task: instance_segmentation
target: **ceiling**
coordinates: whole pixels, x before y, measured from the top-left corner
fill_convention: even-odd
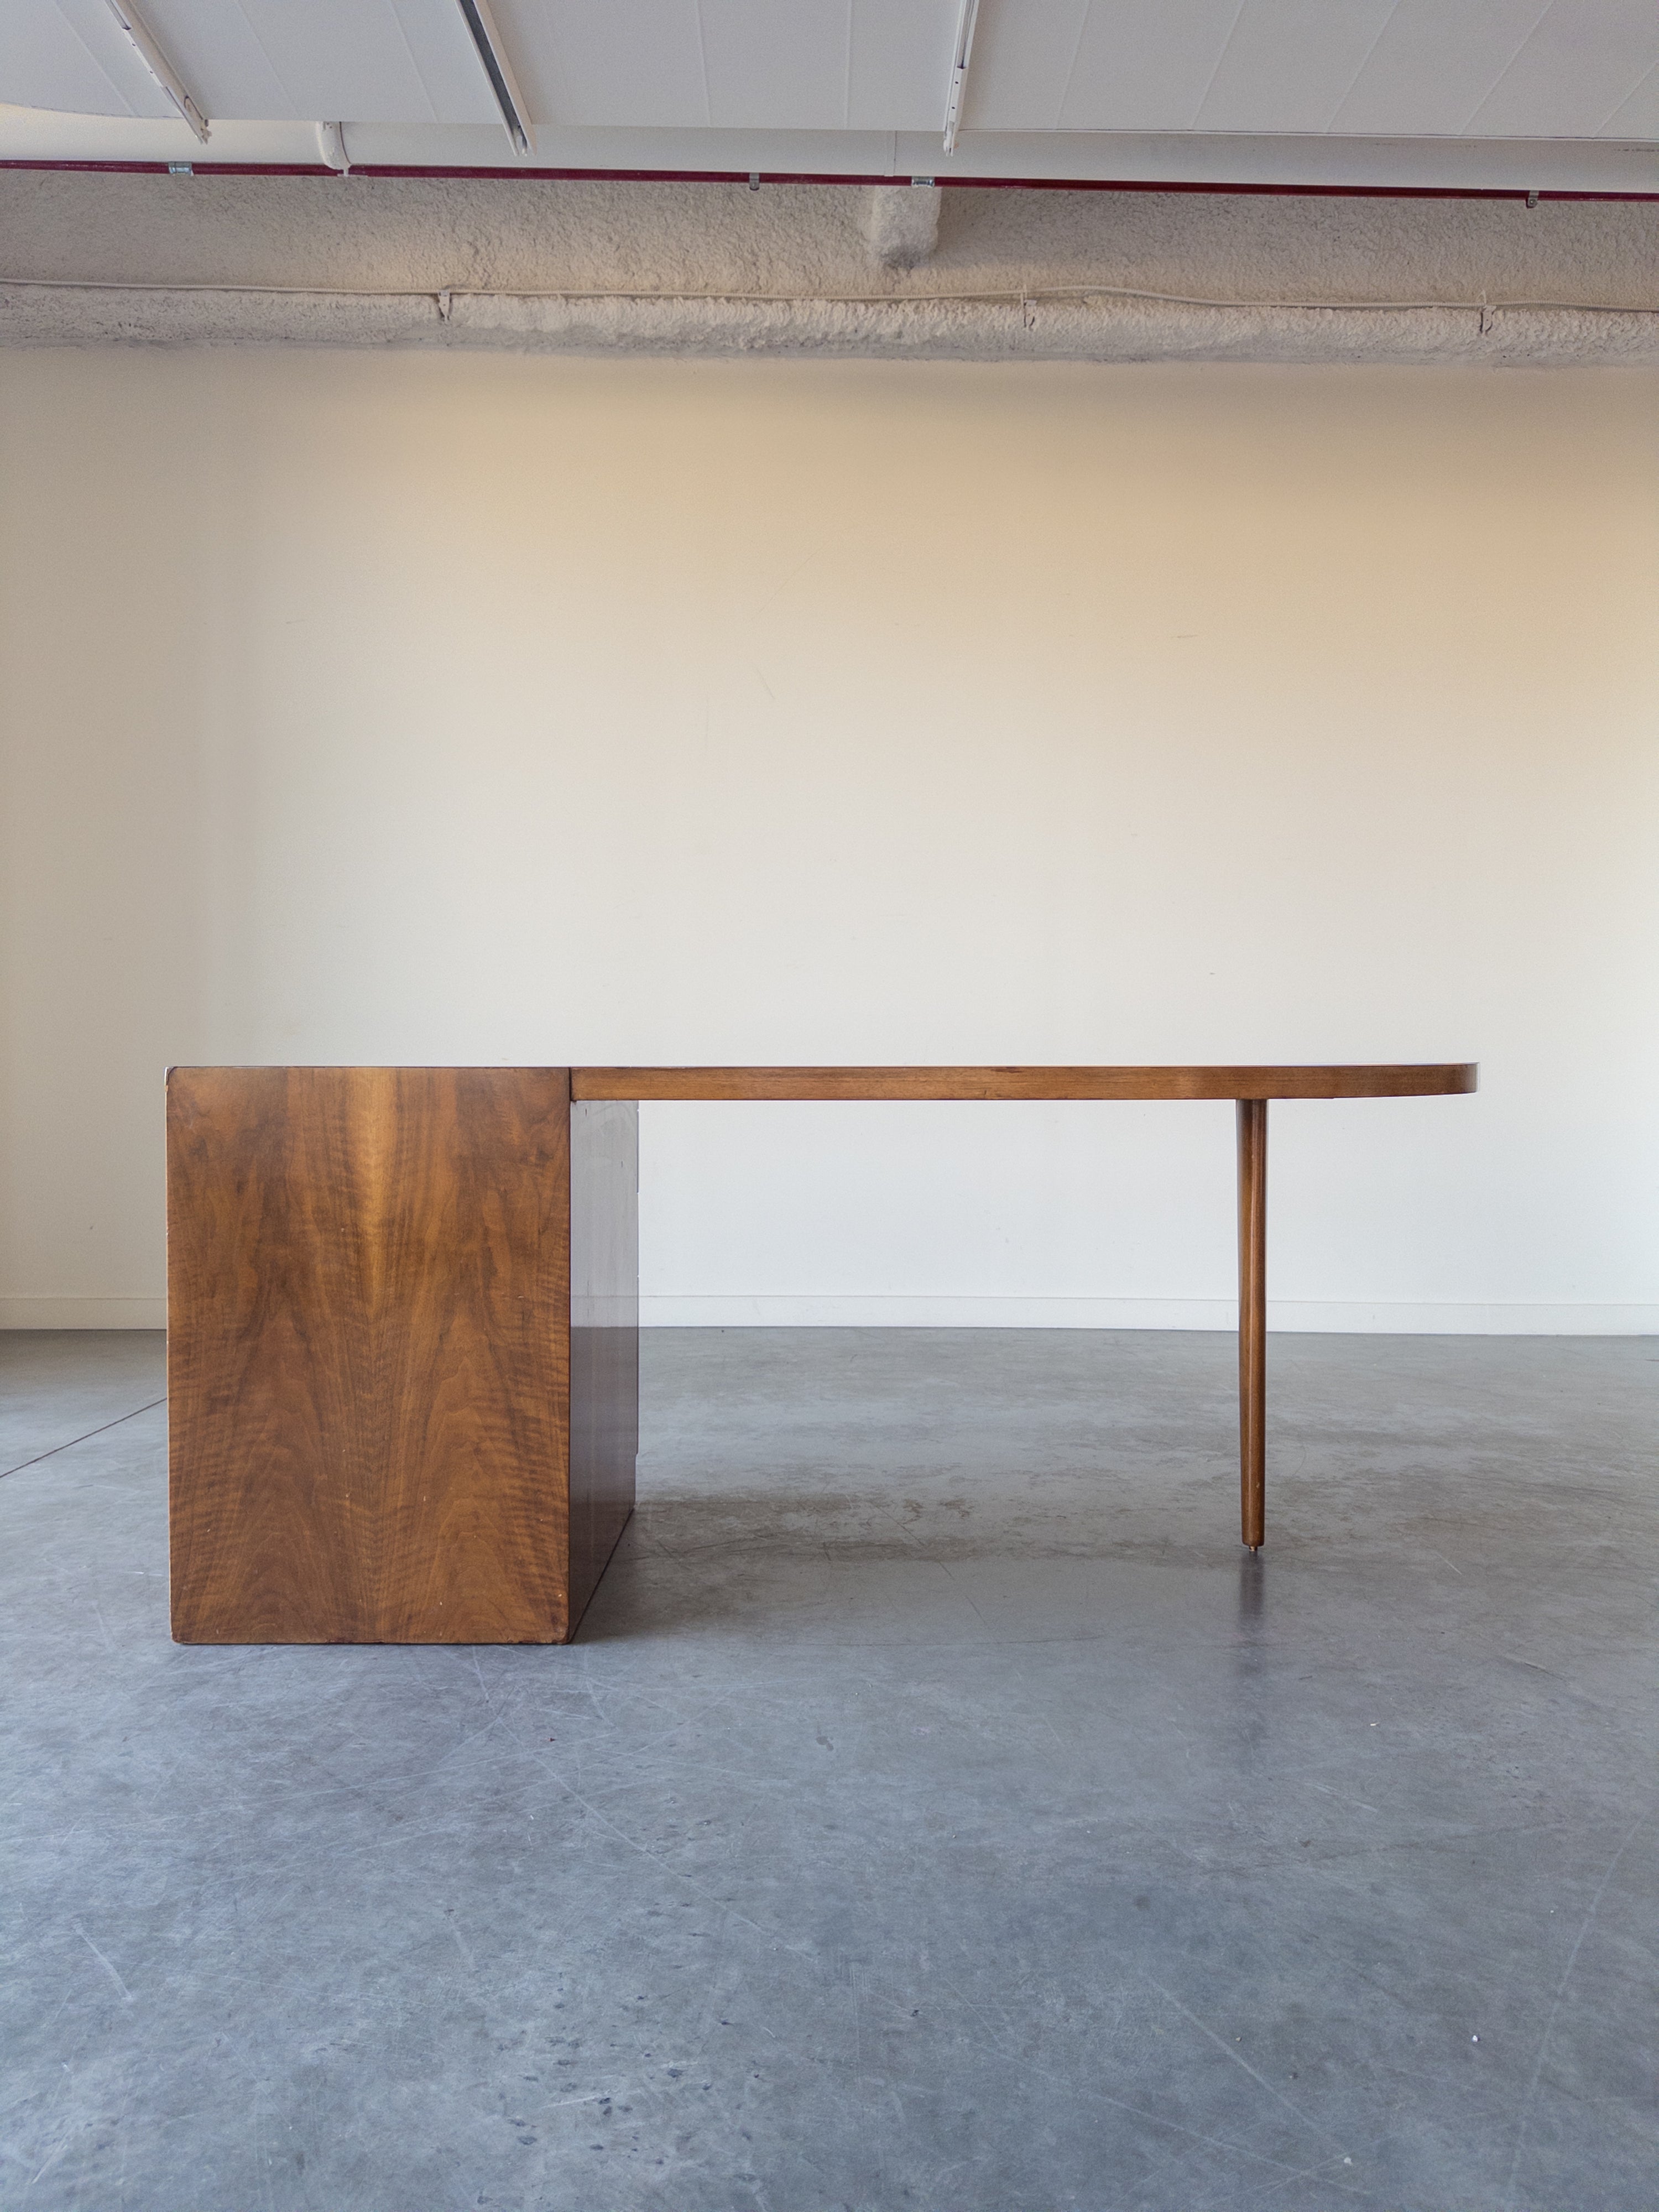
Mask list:
[[[634,167],[781,169],[793,143],[803,168],[1003,174],[1018,141],[1019,173],[1132,174],[1137,143],[1158,145],[1175,163],[1220,142],[1254,146],[1257,165],[1350,164],[1358,145],[1419,146],[1431,166],[1459,149],[1526,146],[1529,179],[1547,183],[1551,145],[1635,165],[1659,189],[1659,13],[1654,0],[980,0],[956,156],[947,162],[939,141],[963,0],[489,0],[495,30],[533,126],[530,161],[562,163],[593,134],[631,149]],[[393,133],[403,161],[510,162],[495,100],[458,0],[134,0],[145,27],[198,106],[222,128],[194,158],[227,158],[239,126],[343,123]],[[140,123],[183,131],[172,104],[120,28],[109,0],[0,0],[0,101],[66,118],[100,118],[113,159]]]

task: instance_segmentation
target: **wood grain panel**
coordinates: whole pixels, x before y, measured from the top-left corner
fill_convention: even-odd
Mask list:
[[[572,1097],[578,1100],[1073,1100],[1312,1098],[1440,1095],[1472,1092],[1478,1083],[1474,1063],[1283,1066],[994,1066],[573,1068]]]
[[[565,1069],[179,1069],[171,1071],[167,1093],[170,1463],[173,1634],[191,1643],[561,1641],[568,1632],[568,1084]]]

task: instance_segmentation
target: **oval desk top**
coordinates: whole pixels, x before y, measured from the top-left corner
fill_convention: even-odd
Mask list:
[[[1478,1069],[1474,1062],[1374,1065],[1126,1066],[965,1066],[580,1067],[571,1070],[572,1100],[1199,1100],[1325,1098],[1447,1095],[1475,1091]]]

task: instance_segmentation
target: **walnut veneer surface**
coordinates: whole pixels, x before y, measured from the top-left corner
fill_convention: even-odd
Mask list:
[[[1470,1063],[1297,1066],[907,1066],[573,1067],[571,1096],[579,1100],[1096,1100],[1319,1098],[1416,1096],[1470,1092],[1476,1088],[1477,1067]]]
[[[561,1642],[571,1637],[633,1508],[638,1413],[638,1105],[642,1100],[1236,1100],[1238,1117],[1242,1535],[1254,1550],[1265,1532],[1267,1102],[1446,1095],[1475,1090],[1473,1063],[1279,1066],[981,1066],[606,1068],[176,1068],[168,1074],[168,1364],[173,1634],[182,1642]]]
[[[170,1483],[174,1636],[188,1642],[559,1641],[569,1632],[568,1078],[565,1069],[177,1069],[168,1078]]]

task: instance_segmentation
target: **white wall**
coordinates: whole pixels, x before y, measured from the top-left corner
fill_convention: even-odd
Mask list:
[[[5,722],[3,1317],[20,1326],[155,1321],[161,1287],[161,1072],[168,1061],[1166,1060],[1480,1057],[1479,1097],[1274,1109],[1273,1285],[1285,1325],[1552,1328],[1659,1327],[1659,376],[1619,374],[614,362],[125,351],[0,356],[0,708]],[[650,1109],[645,1122],[645,1288],[651,1317],[1226,1322],[1232,1274],[1228,1107],[818,1107]]]

